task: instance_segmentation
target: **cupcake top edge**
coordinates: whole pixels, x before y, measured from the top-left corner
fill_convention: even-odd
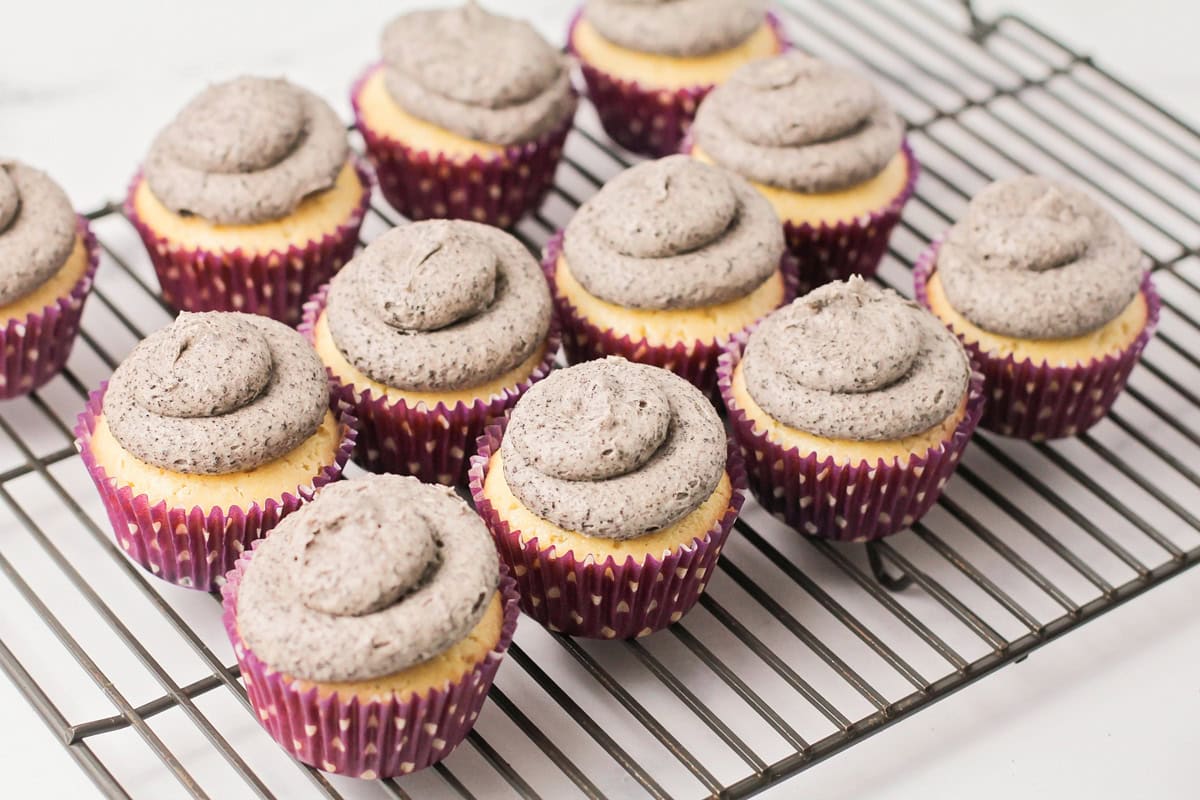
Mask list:
[[[381,38],[385,85],[393,100],[408,113],[470,139],[500,145],[512,145],[532,141],[557,127],[575,111],[576,98],[570,82],[568,60],[527,22],[488,12],[472,1],[456,8],[414,11],[400,15],[386,26]]]
[[[731,49],[742,43],[764,24],[768,5],[767,0],[745,0],[738,2],[723,0],[585,0],[584,16],[604,38],[622,47],[639,52],[682,58],[710,55]]]
[[[877,176],[902,149],[905,125],[872,82],[850,69],[822,61],[793,50],[770,58],[754,60],[738,69],[727,82],[717,87],[702,102],[691,130],[695,146],[717,163],[759,183],[801,193],[821,193],[842,191]]]
[[[244,76],[210,86],[192,99],[155,139],[143,165],[144,178],[155,197],[174,213],[197,216],[217,225],[248,225],[278,220],[293,212],[306,197],[331,188],[350,155],[345,126],[328,104],[313,93],[283,79]]]
[[[1135,241],[1109,212],[1082,190],[1038,175],[1024,175],[993,182],[970,201],[965,217],[950,230],[937,253],[937,271],[950,304],[974,324],[993,333],[1023,339],[1061,339],[1084,335],[1100,328],[1121,314],[1138,293],[1143,271],[1143,257]]]
[[[725,470],[727,453],[725,432],[712,405],[698,389],[667,370],[611,357],[557,370],[529,390],[515,406],[501,444],[504,477],[514,495],[535,514],[564,529],[587,536],[620,540],[638,537],[661,530],[693,512],[713,494]]]
[[[266,664],[297,679],[326,682],[359,681],[388,676],[433,658],[467,637],[480,622],[499,583],[499,562],[494,544],[481,519],[449,488],[424,484],[409,476],[374,475],[361,479],[334,483],[322,488],[315,499],[287,517],[256,548],[245,566],[238,592],[237,629],[245,644]]]
[[[333,277],[327,297],[326,318],[335,345],[352,365],[374,380],[396,389],[427,392],[455,391],[481,385],[519,366],[533,355],[548,335],[552,312],[549,290],[538,262],[518,240],[498,228],[468,221],[428,220],[394,228],[373,242]]]
[[[660,310],[695,308],[723,303],[746,296],[777,271],[786,246],[778,217],[768,201],[745,180],[728,171],[681,155],[640,163],[615,177],[584,203],[566,227],[563,243],[564,257],[573,275],[590,294],[623,307]]]
[[[935,316],[892,291],[869,283],[857,276],[822,286],[765,318],[749,339],[742,364],[747,392],[768,415],[787,426],[825,438],[860,441],[891,441],[922,433],[947,419],[961,403],[970,383],[970,362],[960,342]]]
[[[45,173],[18,161],[0,158],[0,307],[25,297],[46,283],[65,263],[73,250],[78,235],[76,214],[64,190]]]
[[[113,436],[124,449],[142,461],[176,473],[219,475],[253,469],[291,452],[318,430],[328,410],[328,385],[323,365],[305,338],[282,323],[260,316],[231,312],[183,313],[170,325],[146,337],[116,369],[104,394],[103,411]]]

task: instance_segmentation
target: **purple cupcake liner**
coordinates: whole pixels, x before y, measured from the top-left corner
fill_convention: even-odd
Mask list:
[[[356,158],[354,167],[363,188],[360,200],[350,216],[334,232],[300,246],[289,246],[286,251],[253,252],[240,249],[215,251],[179,246],[157,233],[136,211],[134,195],[143,178],[140,170],[131,182],[123,212],[139,233],[154,265],[164,300],[173,308],[184,311],[237,311],[264,315],[293,326],[299,322],[303,305],[315,290],[330,279],[353,255],[370,198],[372,181],[369,174]]]
[[[86,218],[79,215],[77,225],[79,234],[83,239],[87,260],[85,272],[66,295],[58,298],[39,312],[30,312],[22,318],[11,318],[0,327],[0,401],[27,394],[45,384],[65,366],[78,334],[84,305],[90,293],[99,261],[99,246]]]
[[[1126,385],[1129,376],[1154,332],[1159,319],[1161,302],[1148,270],[1141,281],[1141,292],[1147,303],[1147,318],[1143,329],[1130,345],[1118,353],[1071,366],[1051,366],[1044,361],[1036,364],[1028,357],[1018,362],[1013,356],[999,357],[958,335],[984,375],[984,390],[987,402],[980,424],[983,428],[1008,436],[1036,441],[1074,436],[1087,430],[1105,416]],[[927,283],[936,266],[936,257],[941,241],[939,237],[918,258],[913,271],[916,300],[926,308],[930,308]]]
[[[361,391],[352,384],[343,383],[329,370],[332,406],[349,408],[358,421],[358,435],[353,457],[356,463],[369,471],[412,475],[424,482],[451,485],[465,485],[470,456],[475,452],[475,443],[488,424],[503,417],[532,385],[548,375],[559,350],[561,338],[558,318],[553,316],[546,341],[546,350],[542,361],[524,381],[489,398],[479,398],[469,405],[459,400],[452,408],[440,402],[430,409],[422,403],[411,407],[403,400],[393,402],[385,396],[376,397],[370,388]],[[328,288],[321,287],[304,308],[304,317],[298,329],[311,343],[315,341],[315,326],[326,305]]]
[[[291,678],[270,668],[243,642],[236,627],[238,591],[247,563],[252,559],[252,551],[243,554],[229,574],[223,589],[223,623],[234,650],[249,699],[263,728],[295,759],[327,772],[363,779],[394,778],[429,766],[447,757],[472,729],[506,650],[512,642],[519,614],[516,584],[501,564],[500,587],[504,616],[500,638],[495,647],[467,673],[442,689],[433,688],[403,700],[396,696],[368,698],[331,692],[322,698],[318,685],[300,691]]]
[[[121,484],[118,476],[110,476],[97,461],[91,449],[92,434],[103,409],[104,385],[92,393],[75,426],[76,444],[88,473],[100,494],[119,546],[132,559],[157,577],[179,586],[211,592],[219,587],[239,556],[256,540],[263,537],[283,518],[311,499],[317,489],[339,478],[354,446],[356,420],[347,409],[340,415],[343,436],[334,463],[323,467],[309,485],[246,507],[181,508],[168,506],[165,501],[154,502],[145,494],[135,494],[130,486]]]
[[[612,75],[584,61],[574,46],[575,30],[582,16],[582,8],[575,13],[569,26],[568,50],[579,59],[589,98],[595,107],[607,135],[629,151],[653,157],[662,157],[678,152],[680,144],[693,120],[698,106],[715,85],[700,85],[679,89],[656,89],[643,87],[636,81],[627,81]],[[777,52],[782,52],[791,47],[775,14],[768,13],[766,19],[777,39]]]
[[[360,104],[360,94],[365,83],[380,66],[376,64],[367,69],[353,84],[351,97],[357,127],[363,136],[368,157],[374,167],[381,192],[393,208],[411,220],[438,218],[464,219],[509,228],[525,214],[539,207],[553,183],[565,140],[573,125],[574,109],[557,127],[531,142],[507,147],[503,154],[486,159],[476,156],[463,160],[413,147],[368,128]]]
[[[864,460],[854,464],[837,463],[830,455],[822,459],[817,452],[801,453],[796,447],[784,448],[759,431],[732,395],[732,377],[748,337],[742,336],[733,341],[719,362],[719,386],[733,433],[745,459],[749,486],[761,506],[799,532],[818,537],[843,541],[866,541],[888,536],[910,526],[931,509],[956,467],[980,419],[984,407],[983,375],[973,369],[969,385],[966,413],[947,440],[921,454],[911,454],[903,464],[896,460],[889,464],[880,459],[871,464]]]
[[[621,564],[611,555],[601,561],[590,555],[579,559],[571,549],[561,554],[554,545],[542,548],[535,537],[522,543],[519,531],[510,528],[483,493],[490,457],[501,444],[504,422],[489,427],[479,439],[477,454],[472,457],[469,484],[474,504],[495,539],[502,561],[506,563],[520,590],[522,611],[552,631],[593,638],[624,639],[646,636],[678,621],[695,605],[710,579],[724,544],[745,500],[746,474],[738,449],[730,441],[727,471],[734,489],[728,509],[706,534],[660,558],[648,554],[641,562],[629,554]]]
[[[671,345],[653,345],[644,338],[634,339],[627,335],[618,335],[615,331],[598,327],[580,313],[572,303],[558,292],[556,280],[558,261],[561,254],[564,234],[560,229],[546,244],[541,265],[551,286],[556,311],[562,326],[564,351],[570,364],[611,356],[619,356],[631,361],[662,367],[684,378],[715,400],[717,396],[716,383],[717,361],[730,337],[720,340],[682,342]],[[796,298],[798,291],[795,260],[785,253],[780,267],[784,278],[784,297],[781,305],[786,305]]]

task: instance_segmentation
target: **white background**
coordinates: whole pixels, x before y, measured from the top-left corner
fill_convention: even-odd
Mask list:
[[[1194,798],[1200,795],[1200,610],[1200,571],[1192,571],[1003,671],[803,774],[766,796],[831,798],[1054,797],[1111,797]],[[347,117],[346,87],[357,70],[375,57],[377,32],[387,18],[410,3],[376,1],[308,6],[290,1],[174,3],[130,0],[99,3],[10,3],[0,15],[0,152],[46,168],[65,185],[77,205],[86,209],[119,195],[153,133],[183,101],[211,79],[245,73],[283,74],[322,93]],[[1022,12],[1194,122],[1200,115],[1200,68],[1194,39],[1200,14],[1191,2],[1104,2],[979,2],[984,15],[1003,9]],[[16,692],[0,678],[0,797],[89,797],[95,790]],[[491,3],[536,18],[550,36],[560,37],[571,5],[563,0]]]

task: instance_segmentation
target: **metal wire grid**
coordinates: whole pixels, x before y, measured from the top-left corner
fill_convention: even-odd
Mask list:
[[[1160,331],[1110,418],[1076,440],[1035,445],[979,434],[939,506],[909,532],[867,549],[800,538],[750,503],[699,607],[681,623],[648,640],[619,643],[578,642],[523,623],[474,733],[445,763],[399,781],[364,783],[324,775],[291,762],[255,725],[212,599],[163,586],[129,562],[112,543],[105,518],[71,447],[70,426],[88,390],[102,380],[139,338],[170,320],[139,242],[114,205],[92,215],[106,254],[78,345],[64,374],[29,398],[6,404],[0,417],[0,600],[9,611],[0,625],[0,665],[101,790],[111,796],[463,797],[746,796],[803,769],[1002,666],[1200,561],[1200,478],[1192,467],[1200,453],[1200,258],[1200,132],[1029,24],[1012,16],[968,26],[944,8],[815,0],[786,4],[787,26],[797,45],[813,53],[868,68],[904,114],[925,172],[881,272],[882,281],[908,293],[910,265],[925,243],[957,218],[970,195],[995,177],[1033,170],[1075,178],[1103,196],[1146,246],[1165,305]],[[537,249],[603,181],[631,162],[603,137],[591,108],[585,108],[571,137],[552,197],[516,233]],[[377,204],[363,232],[367,240],[400,220]]]

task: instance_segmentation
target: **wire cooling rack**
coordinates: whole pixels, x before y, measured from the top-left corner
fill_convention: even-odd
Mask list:
[[[819,762],[1200,562],[1200,395],[1200,132],[1020,18],[982,22],[947,7],[812,1],[786,4],[786,26],[799,47],[831,60],[854,62],[872,73],[907,120],[924,172],[880,273],[882,281],[908,293],[910,264],[926,243],[961,214],[969,196],[995,177],[1036,170],[1088,184],[1138,237],[1153,262],[1164,306],[1160,329],[1111,417],[1078,439],[1037,445],[978,434],[939,505],[914,529],[869,548],[802,539],[750,503],[699,606],[679,624],[648,639],[624,643],[576,641],[523,622],[475,731],[445,763],[399,781],[357,782],[306,770],[274,745],[253,719],[212,597],[165,586],[133,565],[113,545],[103,511],[73,448],[70,427],[86,396],[144,334],[169,322],[146,254],[115,205],[91,214],[105,252],[69,369],[34,395],[0,406],[0,665],[103,793],[117,797],[662,797],[745,796]],[[592,108],[584,107],[550,198],[517,232],[536,249],[600,183],[631,162],[602,135]],[[363,231],[367,240],[399,221],[384,205],[376,205]]]

